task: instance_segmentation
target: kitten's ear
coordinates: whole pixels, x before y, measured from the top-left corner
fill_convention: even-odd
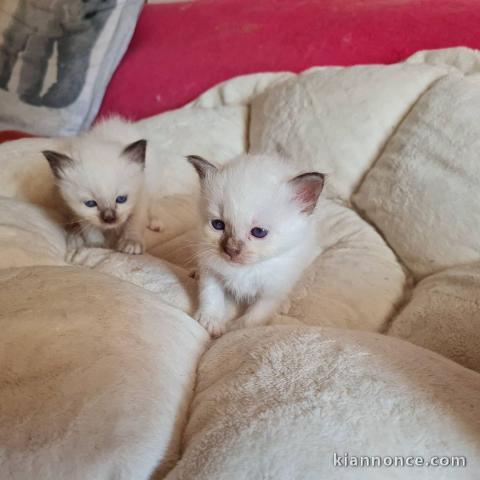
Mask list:
[[[208,161],[201,157],[196,155],[188,155],[186,158],[193,166],[197,172],[201,180],[203,180],[209,171],[214,173],[217,169],[217,167]]]
[[[56,178],[61,178],[64,169],[74,163],[73,159],[68,156],[61,153],[54,151],[46,150],[41,152],[47,160],[53,173]]]
[[[146,153],[147,140],[143,139],[130,144],[123,150],[122,155],[127,157],[132,161],[137,163],[143,166],[145,165]]]
[[[318,199],[323,189],[325,178],[324,174],[316,172],[309,172],[295,177],[289,181],[293,188],[295,193],[295,200],[299,202],[302,207],[301,211],[308,214],[312,213],[316,205]]]

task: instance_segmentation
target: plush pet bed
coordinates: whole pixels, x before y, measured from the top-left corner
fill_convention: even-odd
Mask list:
[[[419,53],[394,66],[316,67],[300,74],[260,74],[237,78],[213,88],[187,107],[139,122],[150,142],[147,162],[152,221],[161,220],[166,227],[162,233],[148,232],[148,254],[136,257],[96,248],[66,253],[64,233],[56,218],[59,206],[48,165],[39,152],[47,148],[61,149],[61,139],[25,139],[0,145],[0,325],[0,469],[3,479],[148,479],[156,469],[156,478],[181,479],[477,479],[480,468],[480,341],[478,330],[480,292],[480,165],[480,54],[463,48]],[[327,187],[316,213],[321,221],[323,250],[292,294],[288,305],[268,326],[232,332],[213,342],[191,316],[196,306],[196,281],[190,277],[198,188],[195,172],[182,156],[195,153],[221,163],[242,152],[275,151],[281,148],[301,170],[314,168],[329,175]],[[334,456],[421,457],[425,463],[435,463],[434,457],[466,457],[466,466],[345,467],[334,462]]]

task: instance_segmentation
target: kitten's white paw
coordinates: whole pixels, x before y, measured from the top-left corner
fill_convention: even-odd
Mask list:
[[[212,338],[218,338],[225,333],[226,329],[225,328],[225,323],[220,319],[211,315],[206,314],[200,311],[199,311],[193,316],[206,330]]]
[[[160,220],[157,218],[150,218],[148,226],[148,230],[149,229],[156,232],[163,232],[165,229],[164,223]]]
[[[142,242],[135,239],[124,238],[119,240],[118,247],[118,251],[128,254],[142,254],[144,250],[144,246]]]

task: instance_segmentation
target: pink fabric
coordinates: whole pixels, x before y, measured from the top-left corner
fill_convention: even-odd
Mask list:
[[[463,45],[480,49],[480,0],[197,0],[192,2],[168,4],[147,5],[142,13],[131,45],[110,83],[99,116],[116,112],[136,120],[184,105],[214,84],[237,75],[255,72],[288,70],[297,72],[314,65],[349,65],[361,63],[395,63],[420,50]]]

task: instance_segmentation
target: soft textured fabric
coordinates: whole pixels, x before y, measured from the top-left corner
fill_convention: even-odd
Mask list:
[[[83,248],[68,257],[68,261],[74,265],[80,265],[124,280],[157,294],[157,298],[168,304],[177,308],[192,316],[197,306],[197,286],[195,281],[189,276],[189,272],[178,266],[147,254],[140,256],[128,255],[101,248]]]
[[[376,164],[367,176],[354,200],[367,217],[376,224],[390,244],[413,273],[419,278],[447,267],[477,260],[480,254],[480,166],[478,159],[480,144],[479,104],[480,100],[480,76],[476,73],[465,78],[455,73],[437,82],[415,105],[392,137]]]
[[[106,275],[68,267],[27,267],[0,270],[1,339],[0,358],[0,467],[2,480],[61,479],[70,480],[147,479],[157,466],[162,470],[167,469],[178,456],[180,435],[185,420],[195,378],[196,363],[206,344],[207,336],[203,329],[185,314],[162,303],[154,294]]]
[[[36,134],[51,135],[63,135],[74,134],[89,127],[97,114],[105,90],[130,41],[143,0],[115,0],[3,0],[0,14],[0,129],[16,129]]]
[[[321,200],[317,207],[317,215],[319,222],[319,238],[323,252],[303,275],[303,279],[299,282],[291,294],[289,307],[283,310],[290,316],[296,318],[309,325],[326,326],[377,331],[383,330],[386,321],[393,315],[398,304],[401,300],[407,283],[406,275],[392,252],[374,229],[350,209],[327,200]]]
[[[410,109],[421,94],[436,80],[446,72],[444,68],[429,66],[397,65],[383,68],[364,66],[345,68],[313,69],[269,89],[252,101],[250,143],[252,151],[278,151],[296,160],[300,166],[318,169],[329,176],[327,187],[330,194],[336,194],[348,199],[366,171],[377,157],[395,127]]]
[[[407,479],[474,479],[478,475],[480,446],[480,376],[439,356],[397,340],[359,332],[309,328],[277,327],[234,332],[220,339],[209,349],[200,362],[196,392],[185,434],[186,449],[180,462],[168,476],[167,480],[207,479],[228,480],[271,478],[283,480],[326,479],[384,480]],[[343,468],[334,466],[333,453],[340,455],[418,455],[427,460],[436,455],[456,455],[462,451],[468,458],[468,468]]]
[[[451,268],[426,278],[417,285],[412,298],[401,313],[395,318],[387,334],[405,339],[413,343],[437,352],[467,367],[480,372],[480,311],[479,307],[480,297],[480,263],[477,263]]]
[[[177,458],[179,463],[169,474],[171,479],[212,478],[478,479],[480,445],[479,374],[480,357],[475,334],[478,274],[475,215],[476,177],[474,150],[477,142],[475,108],[479,53],[466,49],[418,53],[404,63],[391,67],[380,66],[312,69],[300,75],[267,73],[238,78],[208,91],[186,107],[138,123],[148,140],[147,169],[151,221],[165,230],[147,233],[148,255],[132,257],[101,248],[65,252],[65,238],[60,223],[61,206],[47,162],[39,152],[44,149],[62,149],[63,139],[25,139],[0,145],[0,191],[6,198],[0,199],[0,317],[2,324],[0,378],[0,424],[0,469],[14,478],[90,478],[132,478],[146,480],[156,464],[160,465],[159,479]],[[270,326],[232,332],[213,343],[190,315],[196,309],[197,283],[192,274],[197,221],[198,179],[183,155],[199,154],[221,164],[245,150],[276,149],[298,165],[299,170],[328,170],[328,189],[318,204],[319,254]],[[416,467],[379,469],[333,468],[333,452],[366,455],[466,456],[467,468]],[[387,333],[405,338],[411,343],[377,334],[391,328]]]
[[[22,201],[4,197],[0,197],[0,269],[4,268],[40,265],[66,265],[65,258],[66,253],[65,232],[54,211],[49,211]]]

